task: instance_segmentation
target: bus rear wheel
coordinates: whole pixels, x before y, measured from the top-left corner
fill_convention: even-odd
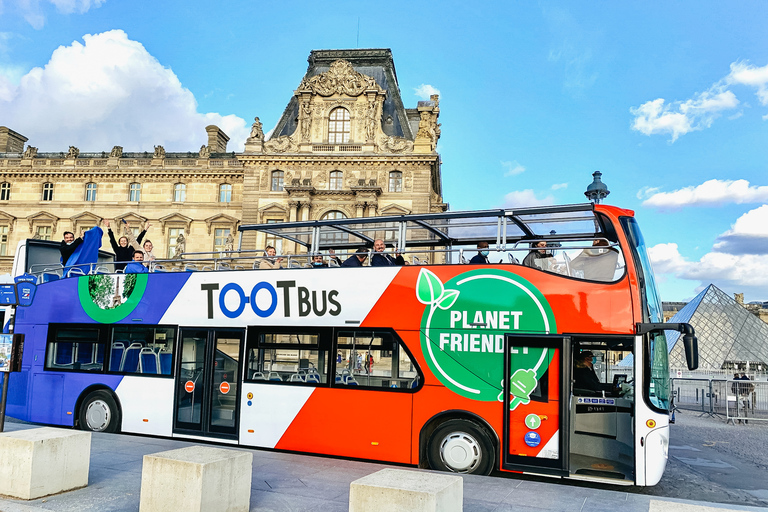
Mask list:
[[[453,419],[445,422],[436,429],[430,438],[427,450],[428,461],[431,468],[436,470],[457,473],[487,475],[493,470],[494,460],[494,452],[492,440],[484,428],[474,422],[461,419]]]
[[[106,432],[111,433],[117,431],[120,421],[120,411],[113,397],[108,392],[100,390],[90,393],[83,401],[79,413],[79,425],[82,430],[97,432]]]

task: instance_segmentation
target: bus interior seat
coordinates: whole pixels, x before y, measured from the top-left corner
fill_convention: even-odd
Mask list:
[[[520,264],[516,257],[511,253],[508,253],[508,259],[510,264]]]
[[[110,363],[109,371],[119,371],[121,365],[122,359],[125,349],[125,345],[122,341],[118,341],[113,343],[111,348]]]
[[[61,366],[73,364],[73,345],[70,341],[70,343],[57,343],[56,348],[55,365],[61,365]]]
[[[133,373],[137,372],[139,365],[139,354],[142,349],[142,344],[134,342],[125,350],[121,364],[120,369],[121,372]]]
[[[338,373],[335,377],[335,381],[333,381],[337,384],[341,384],[344,383],[342,375],[338,375]]]
[[[161,350],[158,354],[160,366],[160,373],[164,375],[170,375],[172,366],[172,352]]]
[[[88,365],[93,363],[93,348],[92,344],[88,343],[79,343],[76,361],[78,364],[79,362],[82,368],[82,365]]]
[[[251,378],[253,380],[267,380],[263,373],[259,371],[254,371],[253,373],[252,371]]]
[[[160,367],[159,355],[150,348],[144,347],[140,349],[138,368],[140,373],[154,374],[158,374],[158,370]]]
[[[312,383],[318,383],[319,385],[320,381],[319,374],[315,373],[311,373],[306,375],[305,382]]]
[[[282,379],[279,373],[277,372],[269,372],[268,377],[267,379],[270,381],[282,381]]]
[[[330,259],[328,263],[329,268],[332,267],[340,267],[339,263],[334,259]]]
[[[289,379],[289,382],[305,382],[304,378],[299,374],[292,374]]]
[[[409,387],[412,389],[418,387],[420,377],[417,375],[410,383]]]
[[[358,386],[359,384],[355,379],[353,376],[348,376],[345,383],[347,385],[351,385]]]
[[[66,275],[67,277],[76,276],[84,276],[85,274],[82,269],[75,267],[74,267],[67,270]]]

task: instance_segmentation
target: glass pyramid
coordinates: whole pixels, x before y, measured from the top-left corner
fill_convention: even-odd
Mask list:
[[[671,319],[670,323],[687,322],[694,327],[698,339],[699,357],[699,369],[712,369],[731,368],[733,363],[750,363],[750,367],[759,362],[764,369],[768,362],[768,325],[714,285],[710,285],[693,299]],[[669,367],[683,368],[686,366],[683,342],[677,343],[681,334],[675,331],[666,331],[669,348]]]

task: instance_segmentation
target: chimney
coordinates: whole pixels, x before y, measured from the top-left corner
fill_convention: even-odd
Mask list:
[[[28,138],[4,126],[0,126],[0,152],[5,153],[24,153],[24,145],[28,140]]]
[[[229,141],[229,137],[218,127],[214,125],[210,125],[205,128],[208,134],[208,147],[211,153],[225,153],[227,149],[227,142]]]

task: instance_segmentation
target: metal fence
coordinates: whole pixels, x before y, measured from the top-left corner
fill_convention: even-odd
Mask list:
[[[674,410],[687,410],[697,412],[701,415],[720,416],[733,423],[752,420],[757,421],[768,421],[768,381],[755,381],[724,379],[708,379],[672,378],[672,383]]]

